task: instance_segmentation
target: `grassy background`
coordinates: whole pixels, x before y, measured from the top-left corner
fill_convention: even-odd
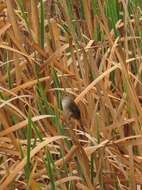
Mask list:
[[[142,77],[142,7],[141,0],[52,0],[0,0],[0,7],[0,186],[1,190],[27,189],[36,190],[49,189],[54,190],[58,189],[65,190],[120,190],[124,189],[137,190],[142,187],[142,170],[141,166],[142,158]],[[61,101],[63,94],[73,95],[81,111],[82,122],[85,129],[84,133],[76,121],[72,120],[68,121],[62,114]]]

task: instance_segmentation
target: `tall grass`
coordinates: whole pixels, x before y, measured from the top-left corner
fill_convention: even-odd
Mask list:
[[[142,172],[141,168],[142,150],[142,67],[141,61],[142,57],[142,35],[141,31],[142,21],[142,10],[141,1],[107,0],[103,1],[91,0],[53,0],[37,1],[1,0],[0,5],[0,100],[0,189],[29,189],[34,190],[38,189],[89,190],[95,190],[126,189],[137,190],[142,188]],[[63,115],[61,103],[62,97],[66,94],[73,96],[80,109],[82,122],[85,130],[73,119],[69,120]]]

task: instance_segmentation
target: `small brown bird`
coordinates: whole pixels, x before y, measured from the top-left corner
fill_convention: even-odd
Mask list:
[[[73,118],[79,120],[81,116],[80,115],[80,111],[76,103],[75,103],[73,98],[69,96],[64,96],[62,100],[62,106],[65,116],[68,118],[72,117]]]
[[[68,119],[73,118],[79,121],[80,124],[83,129],[84,129],[81,121],[81,116],[79,108],[77,104],[75,103],[73,98],[69,96],[64,96],[62,100],[62,106],[64,114]]]

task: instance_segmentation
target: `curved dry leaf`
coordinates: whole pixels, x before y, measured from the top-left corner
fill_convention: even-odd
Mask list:
[[[11,133],[20,129],[24,127],[28,124],[28,119],[25,120],[20,122],[12,126],[7,129],[4,130],[0,132],[0,137],[2,137]],[[38,121],[42,119],[49,118],[50,117],[54,117],[54,115],[39,115],[41,116],[36,116],[31,118],[31,119],[33,122]]]
[[[7,100],[6,104],[5,103],[5,101],[4,100],[0,100],[0,102],[4,102],[1,104],[5,104],[6,105],[7,105],[18,113],[21,118],[21,115],[24,119],[25,118],[27,117],[22,113],[24,112],[20,112],[22,111],[14,105],[8,101]],[[0,109],[2,108],[1,106]]]
[[[10,102],[14,100],[19,99],[21,100],[23,98],[33,98],[33,96],[29,95],[20,95],[22,96],[17,96],[7,100],[6,101],[2,100],[2,104],[0,104],[0,109],[6,105],[9,105]],[[1,101],[1,100],[0,99],[0,101]]]
[[[19,54],[23,56],[29,60],[31,62],[33,59],[31,56],[18,50],[14,48],[12,48],[6,45],[2,44],[0,44],[0,48],[8,50]]]
[[[99,82],[106,76],[112,72],[113,71],[119,68],[120,65],[119,64],[114,66],[113,66],[109,69],[107,70],[98,77],[85,88],[86,89],[82,91],[75,100],[76,103],[78,103],[91,89]]]

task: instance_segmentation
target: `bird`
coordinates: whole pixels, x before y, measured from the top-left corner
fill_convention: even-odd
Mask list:
[[[62,105],[63,111],[66,117],[69,118],[73,118],[77,120],[80,120],[81,116],[79,107],[78,106],[75,102],[73,98],[74,97],[68,96],[64,96],[62,99]]]
[[[81,119],[81,114],[80,110],[78,106],[75,102],[73,97],[69,96],[68,97],[67,95],[63,97],[62,100],[62,106],[64,114],[67,119],[71,119],[72,118],[76,120],[81,124],[79,125],[83,128],[81,129],[84,129]]]

